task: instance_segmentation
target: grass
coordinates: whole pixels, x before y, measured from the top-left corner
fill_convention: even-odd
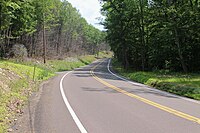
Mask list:
[[[192,74],[194,73],[187,74],[175,72],[170,72],[162,70],[161,71],[149,72],[135,71],[131,70],[125,71],[120,64],[115,59],[113,62],[113,69],[118,73],[131,80],[148,85],[164,91],[165,91],[182,96],[187,97],[198,100],[200,100],[200,74]]]
[[[49,67],[48,65],[49,70],[51,70],[53,72],[61,71],[65,71],[74,70],[72,69],[80,67],[86,65],[87,65],[91,63],[96,60],[95,56],[91,55],[86,55],[88,56],[82,56],[75,58],[69,57],[71,58],[67,58],[64,60],[50,60],[48,61]]]
[[[109,51],[101,51],[100,53],[99,51],[98,58],[111,58],[113,55],[113,53]]]
[[[36,66],[35,77],[35,82],[33,82],[33,75],[34,65],[28,65],[17,63],[11,61],[7,61],[3,60],[5,61],[0,61],[1,74],[0,75],[1,84],[0,89],[0,133],[5,132],[8,127],[8,126],[13,120],[17,111],[25,104],[28,99],[29,93],[30,92],[36,91],[36,90],[35,86],[39,84],[39,82],[40,82],[49,78],[55,75],[55,74],[48,70],[37,67]],[[19,104],[15,105],[16,101]]]
[[[28,79],[32,79],[33,77],[34,68],[34,64],[32,63],[33,64],[28,63],[30,64],[23,63],[19,63],[8,61],[1,61],[0,64],[0,68],[2,68],[6,69],[15,73],[21,77],[27,78]],[[49,78],[50,77],[54,76],[54,74],[49,70],[47,70],[49,69],[44,67],[46,66],[41,67],[41,65],[37,65],[39,66],[36,66],[36,69],[35,74],[36,80],[44,80]]]
[[[91,55],[86,55],[88,56],[74,57],[67,58],[64,60],[48,60],[46,64],[44,64],[38,61],[35,64],[36,61],[17,62],[13,60],[0,60],[0,133],[7,132],[7,130],[10,124],[14,119],[17,114],[16,112],[23,107],[26,103],[28,99],[28,97],[32,92],[37,91],[38,86],[42,81],[46,80],[55,75],[55,72],[60,71],[66,71],[86,65],[96,60],[95,56]],[[35,67],[35,76],[34,73],[34,65]],[[34,76],[34,80],[33,82],[33,78]]]

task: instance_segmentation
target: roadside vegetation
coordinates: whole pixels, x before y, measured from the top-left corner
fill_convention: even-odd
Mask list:
[[[22,115],[23,113],[22,109],[27,102],[30,95],[34,92],[38,90],[39,84],[43,81],[48,79],[56,75],[55,72],[72,70],[75,68],[89,64],[97,59],[97,57],[93,55],[85,55],[87,56],[71,57],[66,58],[63,60],[47,60],[47,62],[45,65],[42,60],[29,59],[29,61],[25,61],[21,62],[14,60],[16,59],[8,60],[0,60],[0,133],[8,132],[7,131],[11,123],[16,120],[16,116]],[[101,58],[109,56],[110,52],[100,52],[101,56]]]
[[[113,67],[114,71],[127,78],[134,81],[150,86],[154,87],[161,90],[176,94],[182,96],[192,98],[198,100],[200,100],[200,74],[186,73],[188,74],[177,72],[172,72],[165,70],[154,71],[150,72],[129,70],[125,70],[121,64],[115,59],[113,59],[112,62]]]
[[[102,7],[102,13],[105,17],[105,21],[104,24],[106,28],[107,36],[107,42],[109,42],[111,48],[114,53],[115,57],[122,63],[123,67],[127,69],[130,67],[136,70],[144,71],[165,70],[188,73],[192,72],[200,72],[200,51],[200,33],[200,2],[197,0],[129,0],[101,0],[103,4]]]
[[[115,71],[119,72],[122,75],[132,80],[148,85],[152,86],[158,89],[173,93],[175,94],[200,100],[200,51],[200,30],[199,25],[200,15],[200,2],[196,0],[184,1],[176,0],[178,1],[166,0],[168,1],[160,0],[153,0],[149,1],[145,0],[101,0],[102,4],[102,13],[105,17],[104,25],[105,25],[107,34],[106,38],[110,45],[111,49],[114,53],[114,55],[120,64],[114,62]]]
[[[14,121],[15,121],[15,116],[18,115],[22,115],[22,108],[27,101],[32,92],[37,90],[38,84],[42,81],[47,79],[53,76],[54,74],[50,71],[47,69],[43,69],[46,67],[40,68],[42,67],[36,67],[34,81],[33,78],[34,68],[34,64],[25,65],[24,63],[17,63],[13,61],[3,60],[4,61],[0,61],[0,133],[7,132],[8,125]]]
[[[37,91],[38,86],[41,82],[50,78],[56,74],[54,72],[71,70],[75,68],[89,64],[98,58],[106,57],[109,54],[103,55],[107,52],[98,52],[101,51],[109,51],[110,47],[105,40],[106,33],[96,28],[87,22],[81,15],[77,9],[72,6],[72,4],[65,0],[62,1],[58,0],[35,0],[23,1],[17,0],[13,1],[1,0],[0,5],[0,80],[0,133],[7,132],[8,125],[13,122],[16,115],[20,115],[23,113],[21,109],[27,101],[29,96],[33,91]]]
[[[43,58],[43,62],[45,62],[49,59],[63,59],[63,57],[77,56],[86,55],[94,55],[101,51],[105,50],[109,50],[109,45],[105,41],[106,33],[96,28],[92,25],[87,22],[85,18],[82,17],[79,11],[75,8],[66,0],[33,0],[25,1],[17,0],[13,1],[1,0],[0,5],[0,57],[3,58],[8,58],[25,56],[31,58]]]

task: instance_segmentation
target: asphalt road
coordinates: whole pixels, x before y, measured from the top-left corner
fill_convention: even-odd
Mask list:
[[[77,133],[81,132],[96,133],[200,133],[200,105],[199,101],[192,100],[180,97],[150,88],[144,85],[128,81],[118,77],[110,72],[108,65],[109,59],[97,61],[90,65],[82,68],[77,69],[74,71],[60,74],[54,78],[47,84],[45,84],[39,101],[35,110],[34,121],[31,132],[38,133]]]

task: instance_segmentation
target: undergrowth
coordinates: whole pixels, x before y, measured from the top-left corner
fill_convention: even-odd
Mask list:
[[[75,68],[89,64],[95,60],[96,60],[95,56],[91,55],[86,55],[88,56],[74,57],[67,58],[64,60],[48,60],[46,64],[44,64],[40,61],[32,60],[24,62],[17,62],[14,60],[0,60],[0,94],[0,133],[8,132],[7,131],[7,130],[10,124],[13,120],[17,114],[21,113],[20,111],[21,109],[26,103],[30,94],[35,91],[37,91],[38,86],[41,82],[50,78],[55,75],[55,72],[62,71],[66,71],[71,70]]]
[[[112,62],[113,68],[116,72],[129,79],[134,81],[148,85],[156,88],[161,90],[176,94],[182,96],[192,98],[198,100],[200,100],[200,74],[189,73],[187,74],[175,72],[163,71],[163,70],[151,72],[146,72],[130,70],[125,71],[119,62],[116,62],[118,61],[114,59]]]

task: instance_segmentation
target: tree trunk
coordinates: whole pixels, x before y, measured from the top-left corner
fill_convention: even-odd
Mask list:
[[[0,35],[1,33],[1,32],[2,28],[1,30],[2,24],[2,6],[0,6]]]
[[[57,51],[56,52],[58,57],[60,54],[61,43],[62,29],[62,23],[60,27],[59,25],[58,35],[57,46],[56,45]]]
[[[10,46],[10,39],[11,33],[10,26],[5,32],[5,42],[4,46],[5,44],[4,49],[4,55],[9,56],[7,55],[6,54],[7,50]]]
[[[193,4],[192,0],[190,0],[190,4],[192,9],[193,9]]]
[[[43,55],[44,65],[46,62],[46,43],[45,30],[45,21],[43,19]],[[43,17],[44,19],[44,14]]]
[[[126,51],[124,56],[125,60],[124,58],[125,62],[125,69],[128,70],[129,66],[128,56],[127,55],[127,51]]]
[[[124,43],[123,48],[123,66],[126,71],[129,67],[129,64],[127,52],[127,49],[124,42],[123,45]]]
[[[183,70],[186,74],[188,71],[186,64],[185,64],[181,49],[180,44],[180,40],[177,27],[176,26],[174,30],[175,32],[175,42],[177,46],[178,53],[179,57],[182,67]]]
[[[141,44],[142,46],[141,51],[142,65],[142,69],[144,72],[145,68],[146,61],[145,56],[145,50],[146,52],[145,48],[146,50],[145,45],[145,38],[144,31],[145,33],[144,28],[144,15],[143,8],[144,4],[143,6],[144,3],[143,0],[138,1],[140,2],[140,12],[141,14],[140,19],[141,17],[140,22],[140,26],[142,26],[138,29],[140,29],[141,39]]]
[[[3,55],[4,57],[5,55],[5,53],[6,49],[5,51],[6,47],[5,49],[6,41],[6,31],[4,29],[4,36],[3,34],[4,41],[3,39],[4,43],[4,45],[2,41],[2,43]]]
[[[30,38],[30,52],[29,50],[30,54],[29,52],[31,58],[32,56],[33,58],[33,35],[31,35]]]
[[[198,0],[196,0],[195,3],[196,6],[198,6]]]

